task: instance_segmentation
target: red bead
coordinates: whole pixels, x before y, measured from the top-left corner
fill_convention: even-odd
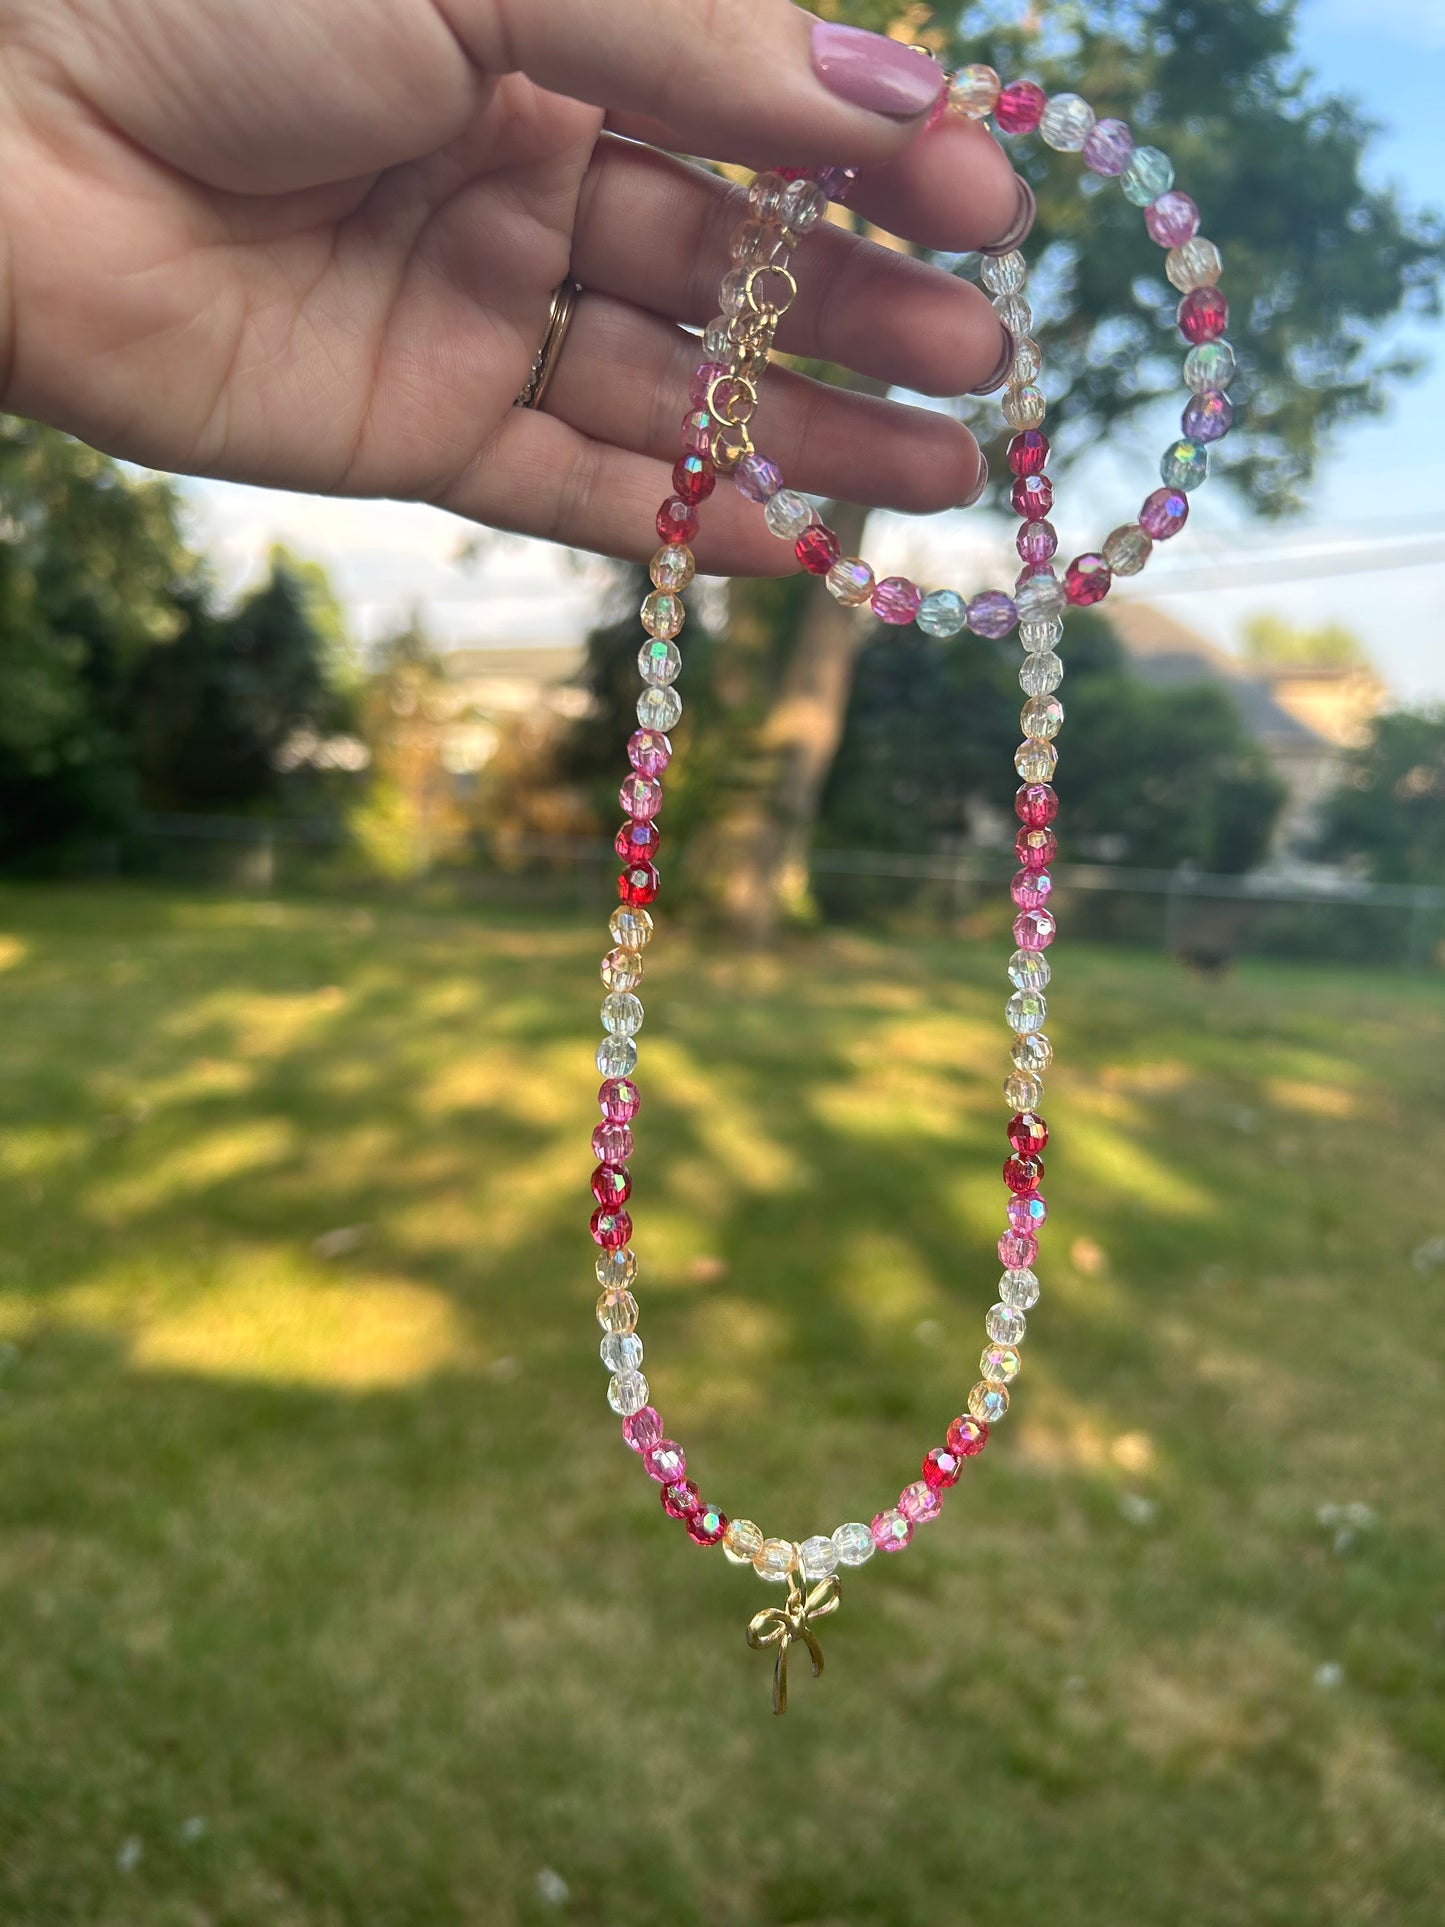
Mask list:
[[[682,1519],[688,1518],[698,1509],[700,1502],[698,1487],[693,1481],[685,1479],[661,1488],[660,1497],[663,1508],[671,1517]]]
[[[630,866],[618,876],[618,894],[620,902],[632,906],[645,905],[654,901],[658,893],[659,877],[656,867],[650,862],[641,862]]]
[[[1004,1180],[1010,1191],[1018,1195],[1028,1194],[1036,1191],[1044,1173],[1043,1161],[1039,1158],[1011,1156],[1002,1167]]]
[[[1185,338],[1193,344],[1216,340],[1224,334],[1228,319],[1227,301],[1217,287],[1205,286],[1190,290],[1180,302],[1177,313],[1178,325]]]
[[[1038,126],[1046,104],[1046,96],[1043,89],[1032,81],[1023,80],[1014,82],[1002,89],[997,98],[993,112],[994,123],[1001,131],[1012,134],[1030,132]]]
[[[704,1546],[714,1545],[723,1537],[728,1525],[728,1519],[718,1508],[702,1503],[685,1521],[689,1537],[697,1544]]]
[[[712,462],[704,455],[694,451],[684,454],[675,464],[672,474],[673,485],[677,495],[686,503],[694,506],[706,500],[713,492],[716,485],[716,474]]]
[[[1101,601],[1108,592],[1113,575],[1102,555],[1090,552],[1077,557],[1067,566],[1064,579],[1064,591],[1067,599],[1073,606],[1087,606]]]
[[[953,1486],[959,1479],[962,1467],[959,1455],[944,1447],[935,1447],[930,1450],[922,1461],[922,1476],[931,1488],[941,1489]]]
[[[795,542],[795,553],[798,560],[807,572],[820,576],[825,576],[841,555],[841,546],[837,535],[823,523],[813,523]]]
[[[1053,485],[1047,475],[1040,473],[1027,473],[1019,476],[1012,485],[1010,500],[1015,513],[1027,521],[1042,521],[1048,516],[1053,504]]]
[[[640,1105],[640,1093],[635,1084],[625,1076],[606,1079],[599,1088],[598,1101],[604,1119],[612,1123],[628,1124],[636,1115]]]
[[[625,1167],[599,1163],[592,1174],[591,1183],[592,1194],[600,1205],[610,1210],[625,1204],[630,1195],[632,1184],[630,1173]]]
[[[614,840],[615,851],[624,861],[634,864],[646,863],[656,854],[660,841],[660,833],[655,823],[629,819],[623,823]]]
[[[590,1224],[591,1234],[595,1242],[604,1249],[619,1249],[630,1241],[633,1227],[630,1216],[625,1209],[611,1210],[604,1206],[600,1206],[591,1216]]]
[[[1048,1141],[1048,1131],[1045,1121],[1037,1114],[1030,1111],[1017,1113],[1011,1118],[1007,1128],[1008,1138],[1018,1156],[1022,1158],[1035,1157],[1043,1151]]]
[[[1027,429],[1016,434],[1008,445],[1007,456],[1008,467],[1015,476],[1021,476],[1041,473],[1046,466],[1051,446],[1048,437],[1039,429]]]
[[[1050,785],[1042,783],[1021,785],[1016,792],[1015,812],[1020,821],[1030,828],[1044,828],[1057,816],[1058,802],[1056,793]]]
[[[665,544],[688,544],[696,535],[699,523],[695,508],[679,496],[673,496],[663,503],[657,514],[656,527],[659,538]]]
[[[1022,868],[1031,874],[1041,874],[1057,855],[1058,843],[1054,832],[1046,829],[1021,827],[1016,835],[1014,849]]]
[[[989,1435],[989,1427],[986,1421],[979,1420],[968,1414],[958,1416],[949,1426],[946,1435],[947,1448],[961,1459],[978,1455],[987,1443]]]

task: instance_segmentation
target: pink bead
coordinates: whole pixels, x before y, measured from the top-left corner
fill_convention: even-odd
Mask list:
[[[672,749],[669,737],[664,732],[648,729],[639,729],[628,740],[628,756],[632,767],[644,776],[659,777],[670,762]]]
[[[962,1464],[961,1456],[946,1446],[931,1448],[922,1462],[923,1477],[928,1484],[940,1489],[950,1487],[956,1484],[961,1474]]]
[[[1103,599],[1108,592],[1112,578],[1112,572],[1102,555],[1090,552],[1074,558],[1065,571],[1064,588],[1066,598],[1074,606],[1088,606]]]
[[[1050,946],[1056,934],[1056,920],[1049,910],[1042,908],[1023,910],[1015,919],[1012,927],[1015,941],[1019,948],[1031,952],[1042,951]]]
[[[716,471],[710,459],[696,452],[686,452],[676,463],[672,473],[673,487],[679,497],[694,506],[708,499],[714,491],[716,484]]]
[[[633,1228],[630,1216],[625,1209],[612,1210],[600,1204],[592,1215],[590,1221],[590,1230],[594,1241],[603,1249],[617,1249],[627,1244],[630,1240]]]
[[[1038,567],[1049,562],[1057,551],[1057,533],[1052,524],[1046,520],[1024,522],[1016,536],[1016,548],[1023,561],[1033,567]]]
[[[614,1210],[627,1202],[632,1186],[630,1174],[625,1167],[616,1167],[600,1162],[595,1168],[591,1180],[591,1191],[598,1204],[607,1210]]]
[[[886,1553],[892,1553],[903,1549],[911,1540],[913,1529],[912,1523],[896,1511],[886,1511],[874,1516],[870,1524],[870,1532],[877,1550]]]
[[[728,375],[729,371],[726,364],[719,362],[705,362],[696,369],[689,390],[689,398],[695,409],[704,409],[708,406],[710,390],[715,382]]]
[[[1044,828],[1056,818],[1058,807],[1057,795],[1050,785],[1042,783],[1020,785],[1015,798],[1015,813],[1019,820],[1029,828]]]
[[[649,1476],[664,1487],[684,1479],[686,1472],[686,1455],[678,1441],[663,1437],[642,1449],[643,1465]]]
[[[743,458],[734,472],[734,480],[739,493],[755,503],[764,504],[783,487],[783,477],[777,465],[755,453]]]
[[[962,1414],[950,1423],[946,1436],[947,1448],[961,1459],[966,1459],[980,1453],[988,1442],[989,1428],[986,1421],[976,1419],[970,1414]]]
[[[619,793],[619,803],[629,816],[646,822],[655,817],[662,807],[663,789],[660,780],[634,772],[623,781]]]
[[[699,524],[695,508],[680,497],[674,495],[664,502],[659,509],[656,520],[656,528],[660,541],[668,545],[690,543],[696,534]]]
[[[1054,495],[1052,482],[1045,473],[1025,473],[1017,478],[1011,487],[1010,500],[1014,512],[1025,520],[1036,521],[1045,519],[1051,511]]]
[[[1182,414],[1181,425],[1185,438],[1207,445],[1215,442],[1228,433],[1234,422],[1234,407],[1227,395],[1217,390],[1208,390],[1192,397]]]
[[[662,1439],[662,1429],[660,1416],[654,1407],[648,1404],[622,1421],[622,1433],[625,1443],[636,1453],[643,1454]]]
[[[1006,1213],[1011,1230],[1022,1236],[1034,1236],[1047,1219],[1047,1205],[1042,1196],[1036,1190],[1029,1193],[1010,1195]]]
[[[630,818],[619,828],[614,840],[614,848],[618,856],[630,863],[647,862],[654,856],[660,844],[660,833],[655,824]]]
[[[1024,80],[1012,83],[1001,90],[994,107],[993,116],[996,126],[1003,132],[1011,134],[1032,132],[1038,126],[1046,103],[1046,96],[1042,88],[1032,81]]]
[[[1194,345],[1220,338],[1225,332],[1228,320],[1228,303],[1217,287],[1205,286],[1190,290],[1179,303],[1177,314],[1179,328],[1184,337]]]
[[[1044,1174],[1043,1160],[1036,1156],[1022,1156],[1015,1153],[1007,1159],[1002,1168],[1002,1175],[1009,1190],[1016,1195],[1025,1195],[1036,1192]]]
[[[1096,121],[1084,141],[1082,159],[1089,170],[1104,177],[1113,177],[1123,173],[1136,145],[1127,123],[1117,119],[1107,118]]]
[[[1026,867],[1019,870],[1014,876],[1010,885],[1010,894],[1015,904],[1024,910],[1037,910],[1045,905],[1051,893],[1052,879],[1046,867],[1035,870]]]
[[[1145,209],[1145,224],[1151,239],[1165,248],[1180,246],[1194,236],[1200,225],[1199,211],[1191,196],[1178,190],[1170,190],[1160,196]]]
[[[1167,540],[1180,531],[1188,520],[1189,508],[1188,497],[1184,492],[1173,488],[1164,487],[1154,491],[1142,504],[1138,517],[1139,525],[1154,541]]]
[[[1047,1145],[1049,1136],[1047,1125],[1042,1117],[1030,1110],[1012,1115],[1007,1129],[1008,1139],[1019,1157],[1038,1158]]]
[[[704,407],[695,410],[684,418],[682,426],[682,445],[684,452],[710,457],[712,452],[712,438],[716,425],[714,419]]]
[[[872,610],[882,622],[895,626],[905,626],[914,620],[922,600],[922,592],[916,585],[904,578],[894,577],[885,579],[877,584],[871,599]]]
[[[727,1516],[716,1507],[705,1503],[699,1505],[686,1520],[686,1529],[693,1542],[705,1547],[717,1544],[723,1537],[729,1524]]]
[[[997,1244],[998,1256],[1005,1267],[1011,1269],[1022,1269],[1032,1265],[1038,1254],[1037,1238],[1028,1231],[1020,1232],[1011,1229],[1000,1237]]]
[[[685,1520],[698,1510],[701,1502],[698,1488],[692,1480],[683,1479],[661,1487],[660,1501],[665,1512],[671,1517]]]
[[[626,1163],[633,1153],[634,1145],[633,1132],[628,1124],[605,1122],[594,1128],[591,1138],[592,1155],[602,1164],[620,1166]]]
[[[624,1077],[609,1078],[600,1086],[598,1098],[604,1120],[612,1123],[629,1124],[636,1114],[640,1104],[640,1093],[631,1080]]]
[[[794,544],[796,557],[805,570],[814,575],[825,576],[841,555],[839,537],[822,523],[813,523]]]
[[[940,1516],[943,1508],[943,1499],[941,1490],[923,1478],[905,1487],[899,1495],[898,1509],[909,1522],[915,1526],[934,1521]]]
[[[1017,432],[1008,444],[1007,461],[1009,469],[1016,476],[1043,473],[1050,451],[1050,443],[1046,434],[1037,428]]]
[[[1057,838],[1051,830],[1022,828],[1016,834],[1014,848],[1016,856],[1025,871],[1037,873],[1046,869],[1059,852]]]

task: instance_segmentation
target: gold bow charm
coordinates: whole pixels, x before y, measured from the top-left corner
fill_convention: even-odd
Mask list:
[[[787,1706],[787,1654],[793,1641],[802,1641],[809,1650],[814,1678],[822,1674],[824,1655],[811,1627],[811,1622],[837,1610],[841,1604],[841,1582],[836,1574],[827,1576],[806,1594],[795,1572],[788,1577],[788,1595],[785,1605],[767,1608],[755,1614],[746,1631],[748,1646],[758,1651],[772,1645],[777,1647],[773,1681],[773,1714],[784,1714]]]

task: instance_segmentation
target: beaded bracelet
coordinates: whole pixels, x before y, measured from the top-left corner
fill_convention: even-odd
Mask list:
[[[816,1676],[823,1664],[812,1623],[841,1602],[840,1570],[906,1547],[918,1527],[938,1519],[947,1493],[1008,1411],[1029,1314],[1041,1295],[1034,1265],[1048,1206],[1039,1189],[1049,1131],[1038,1110],[1053,1049],[1044,1031],[1051,966],[1055,793],[1063,609],[1096,603],[1185,525],[1189,493],[1206,478],[1209,446],[1229,431],[1235,414],[1226,390],[1234,369],[1217,246],[1199,236],[1196,203],[1174,187],[1169,159],[1070,93],[1049,98],[1028,79],[1004,86],[991,68],[972,64],[951,78],[946,110],[1014,135],[1038,130],[1048,147],[1079,154],[1092,174],[1117,180],[1166,254],[1166,275],[1181,295],[1176,322],[1189,347],[1182,435],[1163,454],[1161,480],[1137,514],[1057,576],[1040,348],[1031,336],[1024,256],[1012,249],[983,257],[981,278],[1013,348],[1002,401],[1022,569],[1011,591],[924,590],[904,577],[877,578],[865,559],[842,556],[838,538],[753,444],[750,427],[778,323],[796,296],[793,251],[852,181],[849,170],[772,170],[755,177],[696,375],[669,498],[660,506],[639,666],[643,681],[615,845],[623,864],[602,973],[604,1038],[596,1053],[602,1121],[593,1132],[597,1310],[610,1407],[621,1416],[623,1437],[660,1489],[661,1505],[699,1545],[721,1544],[728,1559],[788,1588],[787,1603],[753,1615],[748,1643],[775,1649],[774,1711],[785,1710],[788,1647],[804,1642]],[[946,639],[964,631],[996,641],[1018,627],[1025,654],[1019,677],[1025,696],[1017,769],[1013,942],[1005,1016],[1012,1037],[1007,1080],[1006,1227],[997,1244],[1003,1272],[987,1318],[978,1382],[893,1506],[796,1543],[702,1501],[682,1447],[666,1434],[642,1371],[628,1169],[640,1096],[632,1079],[644,1009],[637,995],[659,882],[656,859],[670,731],[681,717],[679,634],[695,562],[689,546],[719,475],[725,473],[841,604]]]

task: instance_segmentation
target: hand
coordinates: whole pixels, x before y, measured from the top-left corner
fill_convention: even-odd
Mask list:
[[[487,525],[641,559],[668,480],[698,346],[678,325],[711,319],[740,194],[665,148],[736,160],[861,163],[855,203],[874,222],[923,244],[959,249],[995,242],[1019,221],[1020,185],[988,132],[954,119],[919,137],[942,77],[898,44],[819,23],[783,0],[169,0],[0,0],[0,345],[3,407],[58,425],[113,454],[152,466],[310,491],[420,498]],[[778,344],[926,394],[958,393],[996,376],[1007,343],[985,296],[944,273],[827,225],[800,244],[800,292]],[[771,371],[758,416],[761,444],[800,489],[924,512],[970,500],[982,462],[969,431],[948,418]],[[697,548],[705,569],[774,573],[793,561],[732,489],[718,491]],[[585,290],[541,412],[512,407],[546,326],[550,292],[570,270]]]

